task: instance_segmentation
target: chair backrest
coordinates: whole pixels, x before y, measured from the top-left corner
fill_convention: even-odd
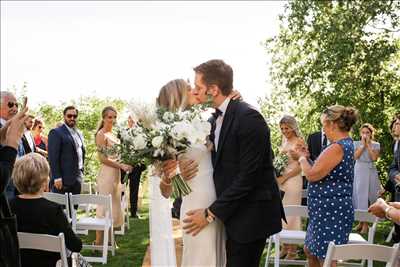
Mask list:
[[[75,208],[76,207],[81,204],[92,204],[99,205],[103,206],[106,217],[109,217],[111,221],[111,226],[112,224],[112,200],[111,195],[106,195],[84,194],[80,194],[74,195],[70,193],[70,200],[72,219],[72,226],[74,230],[75,230],[77,219],[77,212]]]
[[[61,261],[64,267],[68,267],[67,256],[65,244],[64,234],[62,232],[57,236],[50,235],[44,234],[39,234],[22,232],[18,232],[18,236],[19,244],[20,249],[31,249],[47,251],[52,252],[59,252],[61,257]]]
[[[288,206],[284,206],[285,215],[288,216],[298,216],[303,218],[307,218],[309,217],[308,213],[308,209],[307,206],[295,205],[286,205]]]
[[[43,197],[50,201],[57,203],[57,204],[65,206],[66,211],[65,211],[67,218],[69,221],[71,220],[70,215],[70,207],[69,202],[68,193],[62,194],[49,192],[45,192],[43,195]]]
[[[92,183],[90,182],[83,182],[81,186],[81,193],[84,194],[92,194]]]
[[[385,246],[372,244],[356,244],[336,245],[332,242],[330,242],[324,263],[323,267],[330,267],[332,261],[337,260],[373,260],[378,261],[387,262],[387,267],[391,267],[396,266],[394,262],[398,260],[399,252],[399,244],[396,244],[392,247]]]

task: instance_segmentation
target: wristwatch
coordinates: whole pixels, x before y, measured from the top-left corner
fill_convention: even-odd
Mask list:
[[[205,212],[205,217],[208,222],[208,223],[212,223],[215,219],[212,215],[208,213],[208,209],[205,209],[204,214]]]

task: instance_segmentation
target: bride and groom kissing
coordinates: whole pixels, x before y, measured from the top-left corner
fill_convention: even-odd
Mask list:
[[[239,266],[258,267],[267,237],[281,231],[282,225],[281,220],[285,218],[272,160],[273,154],[270,141],[270,131],[262,115],[248,104],[233,97],[233,69],[222,60],[210,60],[195,67],[195,85],[193,89],[183,80],[174,80],[168,83],[161,89],[157,102],[159,107],[175,110],[206,102],[210,99],[216,111],[210,119],[211,129],[209,140],[212,144],[211,149],[203,145],[190,147],[179,161],[168,161],[164,163],[164,174],[159,186],[164,197],[171,194],[171,181],[178,163],[182,174],[193,191],[183,198],[181,209],[181,224],[183,228],[183,245],[182,266]]]

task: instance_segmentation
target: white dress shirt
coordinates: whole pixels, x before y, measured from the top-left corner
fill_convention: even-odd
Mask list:
[[[83,141],[81,138],[81,136],[76,128],[71,128],[67,125],[65,123],[65,125],[69,131],[73,138],[78,156],[78,166],[81,171],[83,168]]]
[[[228,105],[230,101],[230,98],[226,98],[225,101],[217,108],[223,113],[217,118],[216,122],[216,126],[214,134],[215,134],[214,145],[215,143],[215,151],[217,151],[218,147],[219,138],[223,121]]]

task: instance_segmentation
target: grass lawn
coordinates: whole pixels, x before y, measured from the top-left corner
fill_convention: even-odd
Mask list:
[[[148,199],[144,198],[140,213],[141,219],[130,219],[130,228],[124,236],[116,235],[116,240],[119,248],[116,251],[115,257],[111,255],[109,251],[108,262],[106,265],[98,264],[93,264],[93,266],[116,267],[140,267],[142,263],[147,247],[149,244],[149,226]],[[391,224],[388,222],[379,223],[375,238],[375,243],[393,246],[393,243],[385,243],[384,241],[391,228]],[[81,236],[84,242],[88,243],[93,241],[95,235],[93,231],[87,236]],[[90,251],[83,251],[83,254],[88,256],[101,255],[99,254],[94,254]],[[263,257],[260,266],[265,266],[265,260],[266,250],[264,250]],[[374,267],[383,267],[386,265],[382,263],[374,263]],[[305,259],[304,254],[300,253],[301,258]],[[269,266],[274,266],[270,264]]]

